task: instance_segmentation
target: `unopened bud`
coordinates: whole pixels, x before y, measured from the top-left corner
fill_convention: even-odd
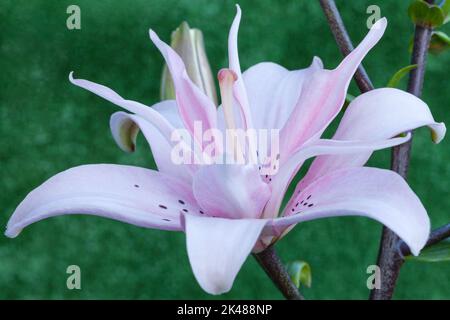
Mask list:
[[[202,32],[198,29],[191,29],[187,23],[183,22],[172,34],[171,41],[171,46],[180,56],[185,64],[188,75],[195,84],[217,105],[217,95],[211,69],[207,57],[204,45]],[[167,66],[164,66],[161,87],[161,96],[162,100],[170,99],[174,99],[175,97],[174,85]]]

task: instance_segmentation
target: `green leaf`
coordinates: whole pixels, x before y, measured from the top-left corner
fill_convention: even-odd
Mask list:
[[[449,22],[450,20],[450,0],[444,0],[441,6],[442,11],[443,10],[445,18],[444,23],[445,24]]]
[[[409,72],[417,67],[417,64],[412,64],[414,65],[409,65],[397,71],[391,78],[387,84],[387,87],[393,88],[397,88],[400,81],[403,77],[409,73]]]
[[[430,26],[431,27],[437,27],[443,25],[445,20],[445,15],[443,11],[440,7],[434,5],[429,8],[429,12],[425,24]]]
[[[405,258],[408,260],[427,262],[437,262],[450,261],[450,237],[434,245],[423,250],[422,251],[419,256],[409,256]]]
[[[417,25],[419,21],[423,21],[426,18],[428,9],[427,3],[424,2],[420,0],[417,0],[412,3],[411,4],[408,9],[408,14],[412,21]]]
[[[450,0],[444,0],[441,6],[440,6],[443,12],[447,19],[448,19],[448,16],[450,12]]]
[[[429,49],[430,53],[437,54],[438,54],[450,48],[450,37],[445,33],[441,31],[434,31],[431,38]]]
[[[419,25],[427,27],[436,27],[441,26],[444,22],[446,15],[444,12],[444,9],[436,5],[431,5],[426,2],[422,0],[416,0],[408,7],[408,15],[416,25]]]
[[[301,283],[302,284],[308,287],[311,287],[312,277],[311,269],[309,264],[307,262],[298,260],[288,263],[287,268],[289,274],[291,278],[291,279],[297,287],[298,288],[300,288]]]

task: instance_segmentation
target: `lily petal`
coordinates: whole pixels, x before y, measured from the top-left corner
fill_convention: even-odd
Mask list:
[[[315,72],[303,87],[301,94],[293,111],[280,133],[280,146],[281,162],[286,161],[286,158],[293,153],[303,144],[309,140],[318,139],[328,125],[333,120],[340,110],[344,102],[347,89],[354,73],[364,57],[368,52],[381,38],[386,28],[387,20],[384,17],[375,23],[367,35],[359,45],[348,55],[344,59],[336,69],[332,70],[320,70]]]
[[[267,220],[257,219],[227,219],[191,216],[187,213],[184,217],[188,256],[195,276],[201,287],[207,292],[211,294],[219,294],[224,293],[230,290],[236,276],[255,244]]]
[[[435,122],[431,113],[427,105],[420,99],[404,91],[392,88],[384,88],[370,91],[359,96],[351,102],[346,110],[337,130],[332,139],[339,140],[363,140],[367,141],[377,139],[386,139],[407,131],[415,129],[422,126],[427,126],[431,129],[433,141],[438,144],[443,138],[447,129],[444,124]],[[347,155],[326,155],[316,158],[312,164],[308,172],[299,184],[299,188],[303,188],[320,176],[337,169],[364,165],[371,156],[372,152],[362,152],[362,153]]]
[[[184,209],[188,210],[194,214],[198,214],[200,210],[193,197],[190,186],[179,180],[152,170],[128,166],[104,164],[79,166],[57,174],[28,194],[15,211],[8,223],[6,233],[7,237],[16,237],[23,228],[37,221],[54,216],[70,214],[82,214],[95,215],[113,219],[143,227],[167,230],[182,230],[180,218],[180,213]]]
[[[259,218],[264,207],[270,195],[270,190],[267,184],[262,181],[259,174],[259,170],[254,165],[222,164],[215,164],[201,167],[195,174],[193,181],[193,192],[200,206],[206,211],[209,216],[216,216],[224,218]]]
[[[151,106],[151,108],[155,110],[165,118],[173,127],[177,129],[184,128],[184,125],[179,113],[177,104],[175,100],[165,100],[160,102],[159,102]]]
[[[243,73],[243,78],[247,92],[250,105],[251,114],[254,128],[259,129],[281,129],[284,125],[292,112],[301,93],[303,87],[308,80],[312,73],[323,68],[323,64],[319,58],[315,57],[309,68],[290,71],[279,65],[271,62],[264,62],[254,65]]]
[[[139,123],[134,124],[133,117],[129,117],[127,113],[121,112],[117,112],[116,115],[111,117],[110,125],[115,140],[121,149],[126,152],[135,152],[135,144],[137,135],[139,131]],[[174,100],[166,100],[153,105],[151,108],[155,110],[167,120],[173,128],[184,128],[181,119],[178,114],[176,103]],[[144,117],[138,116],[141,121],[147,123],[143,126],[155,128],[153,124],[147,121]],[[148,141],[150,137],[146,135]],[[161,134],[157,133],[160,137]]]
[[[136,139],[138,134],[141,129],[137,121],[132,118],[131,115],[124,112],[116,112],[111,116],[110,121],[110,126],[113,137],[119,148],[126,152],[130,153],[135,151],[136,147]],[[138,119],[140,117],[134,116]],[[149,124],[145,124],[149,126]]]
[[[180,115],[185,126],[196,140],[200,142],[202,137],[194,137],[194,122],[200,121],[204,130],[208,130],[217,126],[217,119],[216,108],[213,102],[190,80],[183,62],[179,55],[169,46],[161,40],[152,29],[149,33],[151,39],[155,45],[160,51],[163,56],[170,71],[175,88],[176,94],[176,99]]]
[[[153,109],[136,101],[126,100],[118,94],[106,86],[82,79],[73,79],[73,72],[71,72],[69,76],[70,82],[95,94],[109,101],[114,104],[123,108],[144,118],[155,126],[165,138],[168,141],[170,141],[172,132],[173,132],[174,128],[163,116]]]
[[[370,152],[390,147],[404,143],[410,139],[411,135],[409,133],[407,136],[390,139],[383,139],[372,141],[347,141],[320,139],[309,144],[303,147],[293,155],[289,159],[284,165],[280,167],[279,171],[272,179],[271,187],[272,191],[270,199],[265,207],[263,217],[268,218],[272,218],[278,215],[281,204],[285,193],[290,183],[304,162],[308,159],[312,157],[328,154],[338,155],[343,154],[354,154],[360,152]],[[300,188],[297,188],[297,193]]]
[[[321,218],[339,216],[365,216],[377,220],[392,230],[407,243],[413,253],[417,255],[428,239],[430,228],[430,222],[426,211],[421,202],[401,176],[392,171],[383,169],[364,167],[356,167],[335,171],[321,177],[313,182],[300,193],[295,195],[295,199],[285,210],[289,216],[273,220],[273,232],[278,234],[284,228],[297,223]]]
[[[243,121],[237,121],[237,123],[243,124],[243,129],[246,130],[253,127],[251,116],[250,114],[249,103],[246,90],[242,76],[239,59],[238,50],[238,31],[241,18],[241,10],[239,5],[236,5],[237,12],[230,29],[228,40],[228,46],[229,68],[236,74],[237,78],[233,86],[234,97],[236,100],[235,106],[236,105],[240,107],[240,114]]]
[[[133,152],[135,149],[136,137],[140,128],[151,148],[152,154],[159,171],[168,175],[172,175],[189,183],[192,182],[192,175],[195,169],[195,165],[178,165],[173,162],[171,158],[172,144],[166,141],[157,129],[150,123],[139,116],[130,114],[123,112],[116,112],[111,116],[110,123],[111,130],[115,141],[121,149],[127,152]],[[189,146],[185,143],[185,154],[191,154],[192,159],[192,151]]]

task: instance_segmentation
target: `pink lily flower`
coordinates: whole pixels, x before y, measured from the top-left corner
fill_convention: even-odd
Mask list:
[[[241,73],[237,48],[237,36],[241,13],[239,6],[229,34],[229,68],[219,72],[222,106],[217,109],[214,104],[189,78],[181,58],[151,30],[150,38],[163,55],[173,78],[177,100],[162,101],[150,107],[124,98],[105,86],[69,76],[72,83],[96,94],[128,111],[113,113],[110,123],[114,139],[124,151],[134,151],[136,134],[141,130],[151,147],[159,171],[123,165],[103,164],[79,166],[55,175],[30,193],[17,208],[9,221],[6,232],[7,237],[16,237],[24,227],[42,219],[64,214],[85,214],[101,216],[144,227],[185,232],[189,259],[195,276],[202,288],[208,293],[219,294],[229,291],[239,270],[249,254],[266,248],[300,222],[327,217],[349,215],[365,216],[377,220],[398,234],[409,246],[414,254],[418,254],[428,238],[430,227],[428,214],[418,198],[401,177],[392,171],[364,166],[373,151],[404,143],[410,137],[397,135],[422,126],[428,126],[432,132],[433,141],[437,143],[445,136],[445,124],[435,122],[427,105],[415,96],[396,89],[382,88],[360,95],[347,108],[333,139],[321,139],[322,133],[341,110],[351,78],[365,55],[381,39],[387,24],[385,17],[378,21],[354,51],[333,70],[325,70],[319,57],[306,69],[290,71],[274,63],[260,63]],[[205,129],[232,128],[279,129],[281,145],[277,156],[279,168],[273,175],[262,175],[256,164],[174,164],[170,156],[173,145],[171,135],[177,128],[185,128],[194,136],[194,124],[199,120]],[[301,180],[286,207],[280,212],[282,200],[291,181],[305,160],[316,157],[305,177]],[[196,154],[187,144],[185,149]]]

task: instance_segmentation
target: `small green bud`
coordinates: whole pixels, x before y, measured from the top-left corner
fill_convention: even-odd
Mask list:
[[[297,260],[298,261],[294,261],[287,264],[287,270],[291,278],[291,279],[297,288],[300,288],[301,284],[307,287],[311,287],[312,277],[311,269],[310,265],[306,262]]]

